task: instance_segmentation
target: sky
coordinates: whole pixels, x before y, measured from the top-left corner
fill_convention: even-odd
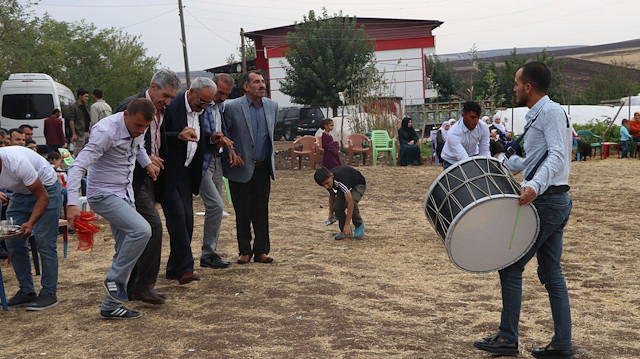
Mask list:
[[[341,11],[348,16],[402,19],[438,20],[444,23],[434,31],[437,54],[467,52],[475,45],[478,51],[532,47],[545,47],[606,44],[640,38],[640,0],[540,0],[534,1],[504,0],[329,0],[324,2],[315,0],[235,0],[231,1],[209,0],[182,0],[190,71],[201,70],[225,64],[229,55],[238,53],[237,49],[240,45],[240,27],[246,32],[288,25],[300,20],[311,10],[321,14],[323,6],[330,15]],[[84,20],[95,25],[99,29],[115,27],[140,38],[149,56],[160,56],[160,65],[178,72],[185,71],[177,0],[120,0],[96,1],[42,0],[31,8],[35,15],[49,14],[58,20],[72,22]]]

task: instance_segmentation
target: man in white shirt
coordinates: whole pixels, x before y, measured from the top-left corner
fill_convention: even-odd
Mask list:
[[[468,101],[463,104],[462,120],[453,125],[448,132],[448,137],[441,154],[443,161],[443,165],[445,169],[455,163],[474,156],[491,157],[489,143],[490,143],[489,128],[485,122],[479,121],[481,112],[481,107],[476,101]]]
[[[202,176],[202,170],[204,153],[203,116],[204,109],[212,103],[218,86],[209,78],[196,78],[192,83],[189,90],[176,96],[167,108],[164,119],[166,127],[166,133],[168,153],[164,163],[166,174],[162,206],[166,221],[166,226],[170,236],[170,246],[171,250],[167,264],[166,275],[167,279],[177,279],[180,284],[185,284],[200,278],[193,272],[194,263],[191,247],[191,243],[193,232],[193,212],[192,195],[198,195]]]
[[[0,148],[0,188],[13,191],[6,213],[7,218],[13,218],[15,224],[19,225],[22,233],[16,238],[5,240],[20,289],[8,302],[9,307],[26,306],[27,310],[41,311],[57,305],[58,258],[56,248],[58,220],[62,204],[62,192],[58,177],[46,159],[29,149],[17,145]],[[26,241],[33,233],[42,262],[41,290],[38,296],[36,293],[31,268],[29,245]],[[5,193],[0,192],[0,198],[4,206],[9,201]]]

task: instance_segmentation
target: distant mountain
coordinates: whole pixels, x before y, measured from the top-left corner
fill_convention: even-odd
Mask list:
[[[543,49],[547,49],[547,51],[553,51],[585,47],[582,45],[576,45],[572,46],[544,47],[537,47],[517,48],[518,55],[536,53],[542,51]],[[508,49],[502,49],[478,51],[477,55],[479,59],[493,58],[495,57],[510,56],[513,48]],[[472,55],[468,52],[461,53],[437,54],[438,58],[442,61],[448,61],[470,60]]]

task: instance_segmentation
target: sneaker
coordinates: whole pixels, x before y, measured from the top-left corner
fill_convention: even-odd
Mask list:
[[[114,300],[120,303],[128,302],[128,296],[126,292],[125,284],[112,281],[106,279],[103,284],[109,296]]]
[[[360,239],[363,237],[364,233],[365,224],[363,221],[360,226],[356,227],[354,233],[354,238],[359,239]]]
[[[8,307],[20,307],[25,306],[33,302],[37,299],[37,296],[35,292],[30,293],[26,294],[19,290],[7,303]]]
[[[334,237],[335,240],[342,240],[346,238],[346,236],[342,233],[344,232],[341,232],[337,234]]]
[[[499,334],[495,334],[494,336],[488,337],[483,338],[483,340],[477,341],[473,344],[477,348],[494,354],[514,356],[519,354],[518,343],[508,341],[500,337]]]
[[[230,214],[228,212],[224,211],[223,210],[222,216],[225,217],[230,216]]]
[[[38,296],[36,300],[31,303],[27,305],[25,309],[28,311],[39,311],[48,309],[54,307],[58,305],[57,297],[56,294],[49,294],[42,292]]]
[[[143,313],[132,310],[126,308],[121,306],[112,311],[108,311],[102,310],[100,314],[102,318],[107,319],[133,319],[142,316]]]

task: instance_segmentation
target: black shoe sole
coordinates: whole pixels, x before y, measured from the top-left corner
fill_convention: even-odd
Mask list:
[[[517,356],[519,353],[519,349],[509,348],[497,348],[485,346],[480,343],[475,342],[477,343],[474,343],[474,347],[481,350],[486,351],[490,353],[508,356]]]

